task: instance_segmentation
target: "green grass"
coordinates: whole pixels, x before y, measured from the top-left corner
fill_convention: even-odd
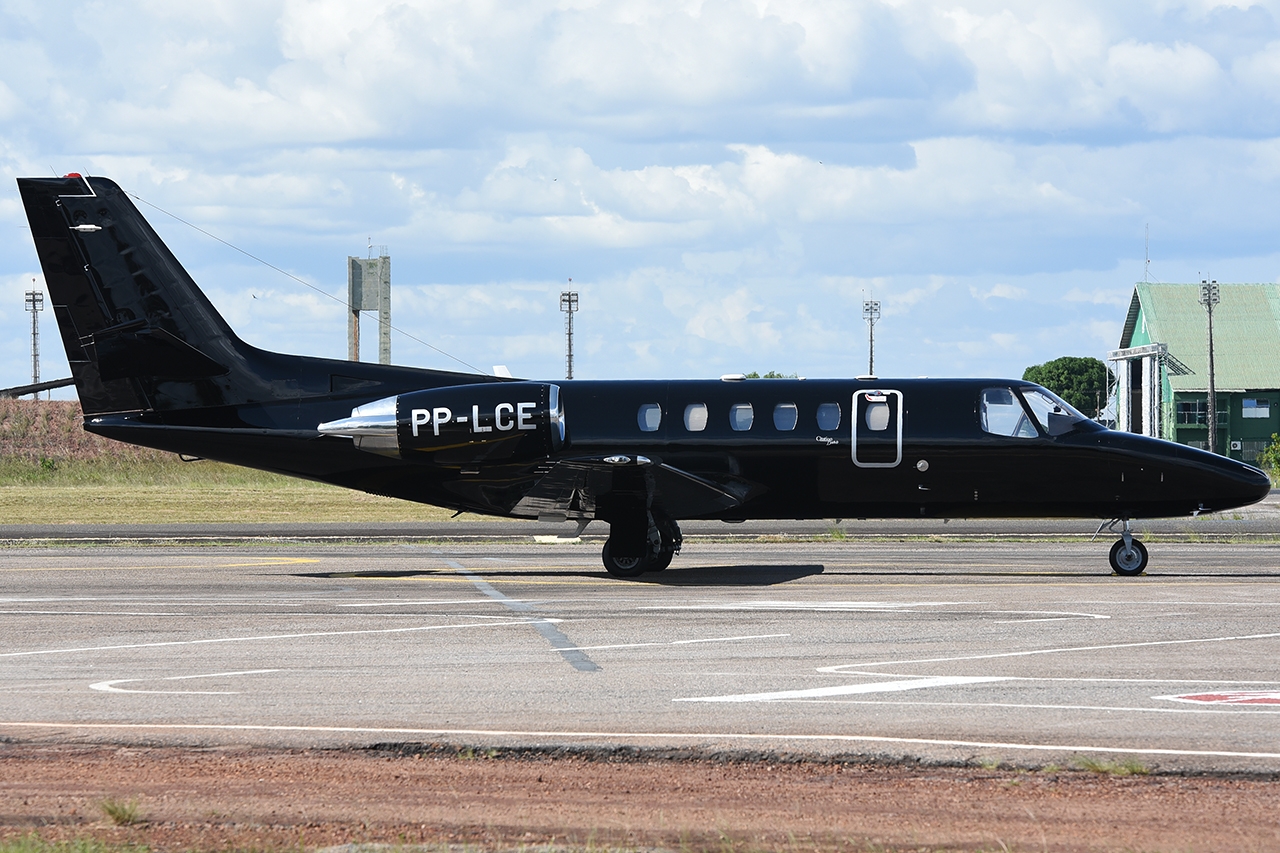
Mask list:
[[[7,524],[146,523],[440,521],[452,515],[447,510],[221,463],[204,461],[185,463],[176,459],[132,460],[108,457],[88,460],[66,460],[49,463],[0,457],[0,516]]]
[[[1119,762],[1091,757],[1082,757],[1074,760],[1074,766],[1079,769],[1104,775],[1124,776],[1141,775],[1149,775],[1150,769],[1143,763],[1135,759],[1126,759]]]
[[[113,798],[103,798],[98,805],[103,814],[114,824],[118,826],[129,826],[144,823],[145,819],[141,812],[138,799],[121,800]]]

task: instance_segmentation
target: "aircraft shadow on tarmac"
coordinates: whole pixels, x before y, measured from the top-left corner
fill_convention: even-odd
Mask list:
[[[657,573],[648,573],[632,580],[642,583],[673,586],[768,586],[786,583],[821,574],[826,570],[822,564],[806,565],[756,565],[708,566],[670,569]]]
[[[822,564],[807,565],[751,565],[694,567],[668,570],[658,573],[649,573],[630,580],[631,582],[675,586],[771,586],[821,574],[826,570]],[[434,570],[379,570],[340,572],[295,573],[294,577],[321,579],[372,579],[459,578],[459,573],[446,569]],[[596,578],[606,579],[615,584],[621,582],[604,572],[566,570],[562,571],[503,571],[479,570],[474,573],[482,579],[493,580]]]

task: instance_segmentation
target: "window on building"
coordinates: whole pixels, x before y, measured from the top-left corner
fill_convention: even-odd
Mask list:
[[[1205,425],[1207,421],[1207,402],[1203,401],[1177,401],[1176,406],[1176,424],[1181,425]]]
[[[658,430],[661,424],[662,412],[661,406],[656,403],[644,403],[639,408],[637,418],[640,430],[646,432],[654,432]]]
[[[798,421],[798,410],[796,404],[792,403],[779,403],[774,407],[773,414],[773,420],[775,428],[780,431],[790,431],[795,429]]]
[[[746,431],[751,429],[753,423],[754,415],[752,404],[748,403],[738,403],[731,406],[729,414],[729,418],[731,427],[734,431]]]
[[[705,430],[708,419],[708,411],[705,403],[693,403],[686,406],[683,419],[686,430],[693,432],[701,431]]]
[[[833,431],[839,428],[841,416],[841,410],[838,403],[828,402],[819,405],[817,411],[817,424],[819,429],[823,431]]]
[[[1176,423],[1180,426],[1207,426],[1208,420],[1208,408],[1206,400],[1195,400],[1193,401],[1177,401],[1176,406]],[[1220,398],[1215,412],[1217,421],[1219,426],[1225,426],[1229,424],[1228,399]]]
[[[1242,399],[1242,417],[1246,419],[1266,419],[1270,417],[1270,399],[1247,398]]]

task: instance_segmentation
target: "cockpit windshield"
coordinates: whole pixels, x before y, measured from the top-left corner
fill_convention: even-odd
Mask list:
[[[1057,396],[1039,386],[1021,386],[1016,391],[1008,387],[985,388],[980,394],[980,424],[985,432],[996,435],[1020,438],[1038,438],[1041,434],[1028,416],[1028,409],[1044,432],[1050,436],[1058,436],[1069,432],[1088,419]]]
[[[1071,431],[1078,424],[1089,419],[1063,400],[1045,389],[1038,387],[1022,387],[1020,391],[1040,425],[1051,436],[1058,436]]]
[[[980,417],[981,428],[986,432],[995,435],[1024,438],[1037,438],[1039,434],[1028,418],[1025,410],[1012,389],[1005,387],[983,389],[981,396]]]

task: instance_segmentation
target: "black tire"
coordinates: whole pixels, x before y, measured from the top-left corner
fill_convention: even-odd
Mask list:
[[[658,552],[651,558],[649,571],[653,572],[662,571],[668,568],[682,544],[682,535],[676,522],[664,517],[657,517],[654,522],[660,536],[661,542]]]
[[[605,542],[602,552],[602,561],[606,570],[611,576],[621,578],[632,578],[640,576],[651,569],[652,560],[647,557],[614,557],[611,552],[612,539]]]
[[[664,549],[651,559],[648,571],[653,572],[659,572],[664,570],[669,567],[674,557],[674,551]]]
[[[1126,549],[1124,539],[1119,539],[1111,548],[1109,557],[1110,565],[1117,575],[1128,577],[1142,575],[1148,563],[1148,553],[1146,548],[1138,539],[1132,539],[1132,549]]]

